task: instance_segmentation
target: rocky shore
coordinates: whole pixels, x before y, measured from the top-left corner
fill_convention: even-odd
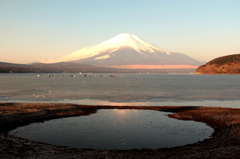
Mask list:
[[[142,158],[202,158],[240,158],[240,109],[211,107],[194,107],[172,106],[155,106],[151,107],[141,106],[92,106],[69,104],[25,103],[0,103],[0,158],[70,158]],[[151,149],[118,150],[105,150],[83,149],[79,148],[77,149],[66,147],[52,145],[40,142],[31,141],[9,135],[7,132],[19,126],[20,126],[35,122],[41,122],[52,119],[71,116],[88,115],[98,112],[96,111],[100,109],[143,109],[170,112],[174,113],[168,116],[170,117],[183,120],[191,120],[203,122],[214,128],[215,131],[212,136],[204,140],[204,141],[189,145],[173,148]]]

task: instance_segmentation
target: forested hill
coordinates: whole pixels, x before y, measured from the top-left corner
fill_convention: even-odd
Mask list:
[[[197,68],[196,73],[199,74],[240,74],[240,54],[233,54],[235,55],[230,55],[217,58],[210,61],[204,65],[201,66]]]

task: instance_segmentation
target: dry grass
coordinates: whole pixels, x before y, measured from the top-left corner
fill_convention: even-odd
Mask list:
[[[179,112],[175,114],[169,115],[171,117],[184,120],[192,120],[197,121],[204,122],[216,129],[221,129],[229,127],[235,125],[240,124],[240,109],[223,108],[213,107],[198,107],[198,108],[190,110]]]
[[[14,114],[18,113],[31,113],[44,110],[44,111],[53,110],[58,110],[69,109],[76,108],[76,106],[75,105],[67,104],[62,104],[38,103],[3,103],[5,104],[0,104],[0,115]]]

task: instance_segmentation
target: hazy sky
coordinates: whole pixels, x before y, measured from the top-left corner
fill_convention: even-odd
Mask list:
[[[240,0],[0,0],[0,61],[22,63],[29,63],[51,58],[57,58],[85,47],[92,46],[109,39],[121,33],[132,33],[136,35],[147,42],[164,49],[171,51],[184,53],[198,60],[207,61],[219,56],[230,54],[240,53]]]

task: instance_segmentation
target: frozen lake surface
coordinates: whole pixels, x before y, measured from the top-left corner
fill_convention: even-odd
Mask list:
[[[94,105],[131,105],[154,106],[176,105],[189,106],[214,106],[240,108],[240,75],[203,75],[181,74],[112,74],[115,76],[111,78],[111,74],[86,74],[86,78],[83,74],[54,74],[49,78],[49,74],[37,74],[33,73],[25,74],[19,74],[0,74],[0,102],[39,102],[70,103]]]

